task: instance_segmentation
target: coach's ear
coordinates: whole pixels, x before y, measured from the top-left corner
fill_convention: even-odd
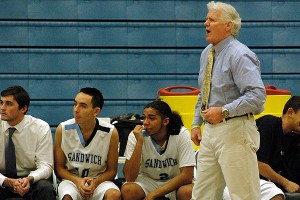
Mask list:
[[[232,22],[227,22],[225,28],[226,32],[231,32],[233,24]]]

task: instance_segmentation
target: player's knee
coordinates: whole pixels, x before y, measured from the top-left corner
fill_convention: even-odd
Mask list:
[[[129,198],[133,193],[134,195],[134,191],[133,188],[128,184],[126,184],[122,186],[121,191],[122,198],[127,198],[125,199]]]
[[[130,184],[125,184],[122,186],[121,193],[122,199],[127,200],[132,200],[137,198],[138,195],[139,197],[139,193],[136,187],[134,187],[135,185],[128,183]]]
[[[73,200],[71,196],[70,195],[66,195],[61,199],[64,200]]]
[[[281,194],[277,194],[279,195],[275,195],[275,196],[270,199],[272,200],[284,200],[284,196]]]
[[[105,198],[103,199],[112,200],[120,200],[121,198],[121,192],[118,190],[114,189],[110,189],[108,190],[107,190],[105,194]]]
[[[191,184],[187,185],[185,185],[180,187],[177,191],[177,199],[180,200],[190,200],[192,196],[192,189],[193,185]]]

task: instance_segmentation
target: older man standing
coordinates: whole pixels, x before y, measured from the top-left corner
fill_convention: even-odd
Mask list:
[[[253,116],[262,112],[264,103],[266,98],[265,88],[260,75],[260,63],[257,57],[248,47],[241,43],[236,39],[241,25],[241,19],[235,8],[228,4],[212,1],[207,4],[208,9],[208,13],[204,24],[206,28],[206,40],[210,43],[204,50],[201,55],[198,82],[201,92],[198,97],[192,128],[192,139],[197,144],[201,141],[197,165],[197,178],[193,190],[192,199],[202,200],[218,200],[222,199],[223,192],[226,184],[228,187],[231,199],[260,200],[260,193],[259,176],[256,152],[259,147],[259,136]],[[201,137],[200,126],[204,122],[204,130]]]

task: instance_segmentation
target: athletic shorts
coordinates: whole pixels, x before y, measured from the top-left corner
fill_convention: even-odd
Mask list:
[[[78,190],[76,185],[72,182],[68,180],[64,180],[59,184],[58,188],[58,192],[59,200],[63,200],[61,199],[67,194],[71,196],[73,200],[83,200],[83,199]],[[114,189],[119,190],[119,188],[112,182],[110,181],[106,181],[102,183],[95,189],[93,196],[88,200],[99,200],[103,199],[105,192],[109,189]]]
[[[165,182],[157,181],[145,176],[141,175],[139,175],[134,183],[139,185],[143,190],[146,196],[147,196],[147,194],[163,186],[167,183],[167,181]],[[173,191],[169,193],[164,196],[168,198],[171,200],[176,200],[176,191]]]

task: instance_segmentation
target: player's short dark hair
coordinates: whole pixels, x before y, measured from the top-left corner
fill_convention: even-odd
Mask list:
[[[80,93],[81,92],[85,94],[89,94],[88,95],[92,96],[92,102],[93,108],[98,107],[101,109],[102,109],[104,103],[104,99],[102,94],[98,89],[89,87],[84,88],[80,89]]]
[[[295,112],[299,112],[298,111],[300,108],[300,96],[292,96],[286,103],[283,110],[283,114],[286,114],[289,108],[292,108]]]

